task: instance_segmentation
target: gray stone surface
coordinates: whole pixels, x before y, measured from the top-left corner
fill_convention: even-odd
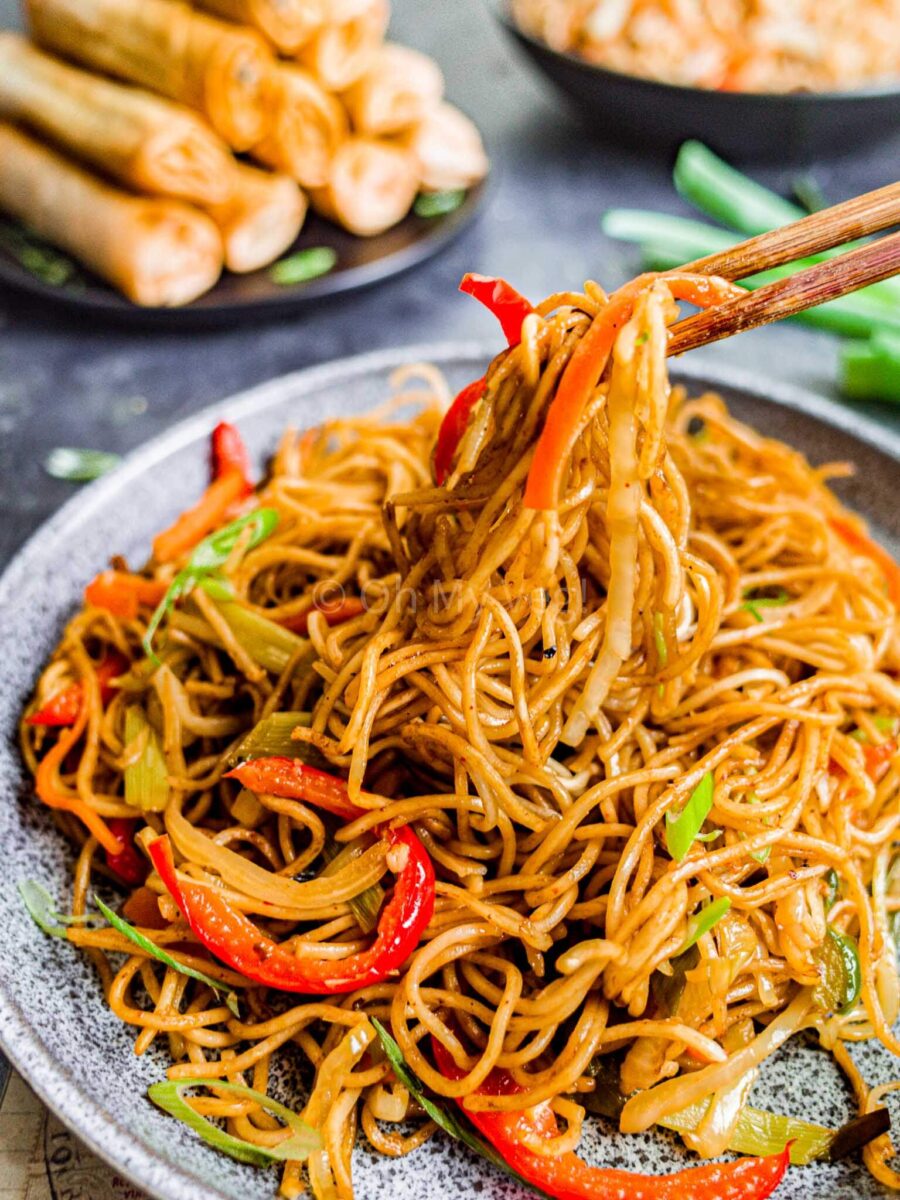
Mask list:
[[[477,306],[454,292],[464,269],[504,274],[535,297],[594,277],[611,286],[620,282],[637,267],[633,250],[607,241],[599,232],[599,215],[612,204],[686,211],[671,187],[668,163],[588,140],[544,84],[515,54],[493,22],[483,0],[395,0],[394,36],[437,55],[445,69],[450,96],[473,115],[486,133],[495,162],[496,184],[490,205],[479,223],[442,256],[418,270],[379,288],[324,304],[293,319],[214,332],[178,334],[134,331],[73,319],[15,293],[0,292],[0,564],[75,489],[45,476],[41,465],[48,451],[56,445],[81,445],[125,452],[214,399],[302,366],[365,350],[439,338],[492,337],[492,323]],[[711,362],[727,361],[833,395],[835,340],[795,327],[751,333],[705,352]],[[827,195],[841,198],[897,178],[900,132],[886,145],[816,168]],[[793,171],[787,166],[758,172],[763,181],[787,188]],[[0,27],[17,23],[17,0],[0,0]],[[876,415],[900,428],[898,416],[885,409]]]

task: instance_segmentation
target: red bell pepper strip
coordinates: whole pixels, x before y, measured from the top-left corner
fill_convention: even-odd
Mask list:
[[[775,1190],[785,1173],[789,1160],[789,1149],[768,1157],[748,1157],[724,1164],[717,1163],[660,1176],[644,1175],[616,1169],[592,1167],[573,1152],[543,1155],[530,1148],[535,1142],[547,1141],[559,1135],[555,1114],[547,1101],[523,1110],[510,1112],[471,1111],[462,1098],[458,1102],[468,1118],[516,1172],[535,1187],[557,1200],[764,1200]],[[479,1089],[480,1095],[511,1095],[523,1090],[507,1071],[494,1069]],[[439,1072],[449,1079],[456,1080],[464,1075],[444,1046],[435,1040],[431,1041]]]
[[[500,278],[467,273],[461,281],[460,290],[472,296],[487,307],[497,317],[510,348],[521,341],[521,327],[524,320],[534,309],[530,302],[506,281]],[[484,393],[486,376],[464,387],[457,396],[443,419],[438,435],[434,457],[434,471],[438,485],[442,485],[449,474],[454,456],[467,426],[472,410]]]
[[[237,469],[243,477],[246,495],[253,491],[252,468],[248,451],[240,433],[235,426],[227,422],[221,422],[214,428],[211,438],[211,474],[213,480],[218,479],[230,469]]]
[[[838,517],[829,517],[828,523],[851,550],[859,554],[870,558],[880,567],[886,579],[889,596],[894,604],[900,608],[900,567],[886,550],[850,522]]]
[[[361,599],[353,596],[349,596],[333,604],[312,604],[292,616],[280,620],[279,624],[288,629],[304,636],[308,631],[308,624],[309,618],[313,611],[321,612],[329,626],[336,626],[361,614],[367,610]]]
[[[87,586],[84,594],[85,604],[102,609],[123,619],[133,619],[137,617],[141,604],[154,609],[164,597],[168,585],[160,581],[148,579],[132,573],[110,569],[99,573]]]
[[[574,443],[583,412],[602,375],[619,331],[630,318],[638,295],[656,278],[666,281],[674,297],[704,308],[745,294],[745,290],[716,276],[702,276],[674,272],[656,276],[651,273],[641,275],[615,292],[597,315],[575,349],[562,375],[536,447],[526,486],[525,505],[537,509],[551,509],[557,505],[564,470]]]
[[[309,766],[297,759],[279,756],[270,756],[247,761],[226,774],[224,778],[234,778],[249,791],[304,801],[349,821],[363,815],[364,811],[350,801],[344,782],[328,773]]]
[[[466,273],[461,281],[459,290],[478,300],[498,319],[509,346],[516,346],[521,340],[521,327],[524,319],[535,310],[530,302],[504,279],[472,273]]]
[[[196,505],[182,513],[170,527],[157,535],[153,542],[153,555],[158,563],[167,563],[178,559],[191,550],[205,536],[221,526],[232,506],[247,496],[246,481],[242,472],[237,467],[229,467],[209,485]]]
[[[41,709],[26,718],[28,724],[47,727],[62,727],[74,724],[80,713],[83,696],[82,683],[75,682],[62,689],[48,700]],[[105,706],[116,692],[111,682],[127,670],[127,662],[117,653],[108,653],[95,668],[95,673],[100,690],[101,700]]]
[[[106,850],[106,864],[123,882],[133,886],[143,883],[149,871],[149,866],[146,860],[137,850],[134,843],[135,820],[127,818],[112,818],[107,821],[110,832],[120,841],[122,848],[116,855]]]
[[[284,992],[324,995],[350,992],[382,982],[406,962],[432,916],[434,904],[434,870],[424,846],[410,828],[385,831],[386,838],[394,845],[407,847],[407,860],[396,879],[393,894],[380,915],[376,937],[370,948],[340,960],[300,958],[287,946],[274,942],[215,890],[177,876],[168,835],[158,838],[148,847],[154,866],[196,937],[216,958],[255,982]]]
[[[477,403],[483,396],[486,385],[486,377],[482,377],[468,385],[457,395],[444,417],[438,433],[434,455],[434,467],[435,479],[439,486],[444,483],[450,472],[455,454],[469,421],[472,411]]]

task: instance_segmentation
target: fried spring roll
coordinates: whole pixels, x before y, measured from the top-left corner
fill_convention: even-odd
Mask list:
[[[489,163],[479,131],[468,117],[448,103],[442,103],[428,113],[416,124],[395,139],[413,154],[418,162],[422,187],[427,191],[452,190],[471,187],[487,174]]]
[[[373,139],[350,137],[338,150],[332,164],[331,176],[326,187],[312,190],[310,197],[315,210],[358,236],[370,236],[380,233],[399,222],[409,210],[416,195],[419,181],[416,161],[410,153],[395,145]]]
[[[378,48],[369,67],[359,80],[348,89],[343,98],[349,112],[354,129],[359,133],[376,136],[400,132],[423,118],[428,111],[439,103],[443,94],[444,82],[441,70],[431,58],[405,46],[389,43]]]
[[[288,55],[296,53],[324,23],[326,18],[326,6],[323,0],[196,0],[199,6],[239,24],[248,25],[258,30],[281,52]]]
[[[310,73],[298,67],[282,66],[276,68],[274,91],[276,97],[272,114],[272,124],[268,136],[253,149],[252,155],[267,165],[285,172],[306,187],[321,187],[327,182],[334,153],[349,133],[345,109],[338,99],[326,91]]]
[[[34,38],[46,48],[91,67],[146,87],[203,112],[217,132],[236,150],[246,150],[264,137],[267,130],[270,71],[274,60],[263,38],[255,31],[223,22],[192,10],[179,0],[25,0]]]
[[[196,113],[145,91],[112,82],[67,65],[41,52],[17,34],[0,32],[0,118],[24,124],[72,155],[94,166],[135,191],[205,203],[226,200],[232,158],[225,144]]]
[[[266,266],[284,253],[292,244],[300,232],[308,207],[305,195],[293,179],[237,163],[234,167],[229,199],[221,204],[207,207],[207,211],[219,227],[224,244],[226,265],[232,272],[245,273]]]
[[[194,299],[214,286],[223,265],[222,239],[212,219],[180,201],[138,198],[100,181],[86,171],[10,125],[0,123],[0,208],[67,252],[124,293],[134,303],[145,306],[178,306]]]
[[[313,73],[327,89],[334,91],[344,91],[360,78],[370,65],[387,29],[389,10],[387,0],[360,0],[353,4],[337,5],[338,13],[329,12],[329,22],[321,28],[299,52],[298,61]]]

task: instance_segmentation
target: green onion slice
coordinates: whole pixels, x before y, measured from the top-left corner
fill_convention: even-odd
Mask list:
[[[44,461],[44,469],[51,477],[71,482],[88,482],[98,478],[113,469],[122,460],[118,454],[94,449],[70,447],[56,447],[49,453]]]
[[[95,897],[95,901],[100,911],[110,925],[145,953],[181,974],[194,979],[209,986],[224,1003],[236,1018],[240,1019],[240,1014],[237,996],[220,982],[203,972],[179,962],[165,950],[159,947],[103,902],[99,897]]]
[[[66,926],[85,925],[92,919],[88,914],[78,916],[62,914],[57,910],[50,894],[43,886],[33,880],[24,880],[19,882],[18,889],[24,903],[31,917],[43,932],[51,936],[65,939],[67,935]]]
[[[740,607],[751,614],[757,622],[763,623],[764,618],[759,610],[765,607],[780,607],[788,603],[791,597],[784,588],[778,588],[769,594],[753,595],[753,588],[744,593],[744,601]]]
[[[279,1161],[304,1161],[322,1146],[320,1134],[284,1105],[265,1095],[248,1087],[217,1079],[162,1080],[148,1088],[148,1097],[162,1110],[180,1120],[200,1136],[210,1146],[243,1163],[264,1167]],[[194,1110],[184,1098],[184,1092],[197,1086],[229,1092],[241,1098],[253,1101],[266,1111],[282,1120],[291,1132],[291,1136],[272,1147],[257,1145],[231,1135]]]
[[[158,665],[160,661],[153,650],[153,640],[161,623],[172,611],[177,601],[183,598],[197,586],[202,586],[214,600],[231,599],[233,594],[227,582],[214,575],[228,560],[245,530],[251,529],[245,549],[250,550],[266,539],[274,532],[279,520],[278,511],[272,508],[259,508],[230,523],[201,541],[194,549],[185,568],[176,574],[163,598],[151,617],[142,641],[143,648],[148,657]]]
[[[861,990],[861,970],[857,943],[853,937],[829,926],[825,939],[814,955],[820,974],[820,983],[813,989],[812,997],[815,1004],[825,1012],[845,1013],[851,1010],[859,998]]]
[[[336,266],[338,255],[332,247],[321,246],[307,248],[281,259],[270,267],[268,273],[270,279],[275,283],[282,286],[289,286],[309,281],[327,274]]]
[[[430,219],[445,215],[458,209],[463,203],[466,197],[466,192],[463,188],[429,193],[420,193],[413,206],[413,210],[416,216]]]
[[[727,897],[720,897],[704,907],[688,919],[685,939],[677,954],[682,954],[693,946],[705,933],[709,932],[722,917],[730,910],[731,900]]]
[[[424,1090],[424,1086],[412,1072],[406,1064],[399,1046],[384,1026],[376,1018],[371,1018],[387,1058],[399,1082],[404,1086],[432,1120],[451,1137],[461,1142],[488,1161],[494,1166],[533,1191],[538,1190],[509,1166],[496,1149],[456,1115],[455,1107],[446,1107],[429,1096]]]
[[[668,645],[665,638],[663,615],[661,612],[654,612],[653,617],[653,633],[655,646],[658,660],[661,667],[665,668],[668,662]]]
[[[692,793],[683,810],[675,816],[667,812],[665,832],[666,845],[670,855],[677,862],[682,861],[690,849],[713,805],[714,793],[714,781],[712,772],[708,770]]]

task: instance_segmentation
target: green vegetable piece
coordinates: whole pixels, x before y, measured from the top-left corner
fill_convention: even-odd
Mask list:
[[[291,286],[309,281],[330,273],[336,264],[338,256],[334,248],[322,246],[304,249],[281,259],[270,267],[268,271],[269,278],[275,283],[282,286]]]
[[[851,1010],[858,1000],[861,990],[861,971],[857,943],[853,937],[829,926],[824,941],[814,955],[820,975],[820,983],[813,989],[812,997],[815,1004],[825,1012],[842,1014]]]
[[[792,192],[802,207],[810,214],[821,211],[831,205],[819,182],[812,173],[806,173],[796,178],[792,184]]]
[[[509,1166],[496,1149],[456,1115],[455,1107],[445,1107],[427,1094],[422,1084],[407,1066],[399,1046],[384,1026],[376,1018],[371,1018],[387,1058],[398,1080],[436,1124],[453,1138],[460,1141],[509,1176],[541,1195],[546,1195],[536,1189]]]
[[[664,668],[668,662],[668,645],[665,638],[663,615],[659,612],[654,612],[653,617],[653,629],[654,643],[660,666]]]
[[[140,738],[143,744],[138,758],[126,767],[124,773],[124,787],[126,804],[144,811],[160,812],[165,808],[169,798],[168,769],[158,734],[148,720],[142,708],[135,705],[128,708],[125,715],[125,736],[126,748],[132,747]]]
[[[790,1162],[795,1165],[805,1165],[828,1154],[835,1134],[831,1129],[803,1120],[744,1105],[728,1143],[728,1149],[741,1154],[764,1156],[781,1152],[790,1141]],[[689,1132],[695,1130],[705,1115],[709,1104],[709,1100],[702,1100],[661,1120],[660,1125],[679,1132]]]
[[[19,881],[18,890],[31,917],[43,932],[51,936],[65,939],[67,935],[66,926],[87,924],[91,919],[89,915],[78,916],[62,914],[58,912],[49,893],[43,886],[32,880]]]
[[[44,462],[44,469],[51,477],[71,482],[89,482],[107,473],[117,466],[121,460],[118,454],[93,449],[69,447],[55,447],[47,456]]]
[[[220,997],[235,1017],[240,1020],[238,999],[235,993],[229,990],[220,982],[203,972],[179,962],[165,950],[159,947],[97,897],[95,897],[96,904],[102,914],[112,927],[128,939],[145,953],[181,974],[207,985]]]
[[[148,1090],[148,1097],[166,1113],[180,1120],[200,1136],[210,1146],[245,1164],[262,1167],[268,1166],[275,1162],[304,1161],[323,1145],[320,1134],[284,1105],[251,1088],[217,1079],[189,1079],[185,1080],[167,1080],[153,1084]],[[260,1146],[231,1135],[195,1111],[184,1098],[185,1090],[201,1087],[228,1092],[256,1103],[263,1109],[283,1121],[291,1131],[291,1136],[274,1146]]]
[[[757,622],[762,623],[764,619],[759,609],[766,607],[780,607],[788,603],[791,598],[788,592],[783,588],[779,588],[768,594],[753,594],[755,589],[750,589],[744,593],[745,598],[740,607],[751,614]]]
[[[843,394],[851,399],[874,400],[886,402],[900,403],[900,333],[887,329],[875,328],[868,340],[847,342],[842,348],[840,358],[839,383]]]
[[[417,216],[430,219],[446,215],[454,211],[460,207],[466,198],[466,192],[463,188],[443,191],[419,194],[412,209]]]
[[[254,548],[273,533],[279,521],[278,511],[271,508],[259,508],[230,523],[202,540],[193,550],[186,568],[176,574],[163,598],[152,615],[142,640],[142,646],[149,659],[159,666],[160,661],[153,648],[153,641],[161,623],[173,610],[176,603],[196,587],[201,585],[214,600],[231,599],[232,593],[226,581],[214,576],[215,572],[227,562],[247,527],[251,530],[244,551]]]
[[[678,862],[682,861],[690,849],[712,807],[714,798],[714,781],[712,772],[707,772],[696,786],[683,810],[677,816],[667,812],[665,832],[666,846],[671,857]]]
[[[292,738],[292,732],[297,726],[309,727],[311,723],[311,712],[282,711],[272,713],[256,724],[228,756],[227,762],[229,766],[260,757],[297,757],[306,761],[306,752],[312,748]]]
[[[377,883],[372,885],[348,901],[360,927],[366,933],[372,932],[377,926],[379,915],[385,899],[385,892],[382,886]],[[326,838],[322,853],[327,865],[321,874],[326,877],[335,873],[370,846],[372,842],[372,838],[362,837],[341,846],[332,838]]]
[[[830,868],[825,876],[825,880],[828,890],[824,903],[826,913],[832,908],[838,896],[840,888],[840,878],[837,872],[834,868]]]
[[[727,897],[720,897],[704,907],[688,919],[685,939],[679,951],[679,955],[683,954],[698,942],[700,937],[711,930],[720,919],[730,910],[731,900]]]

